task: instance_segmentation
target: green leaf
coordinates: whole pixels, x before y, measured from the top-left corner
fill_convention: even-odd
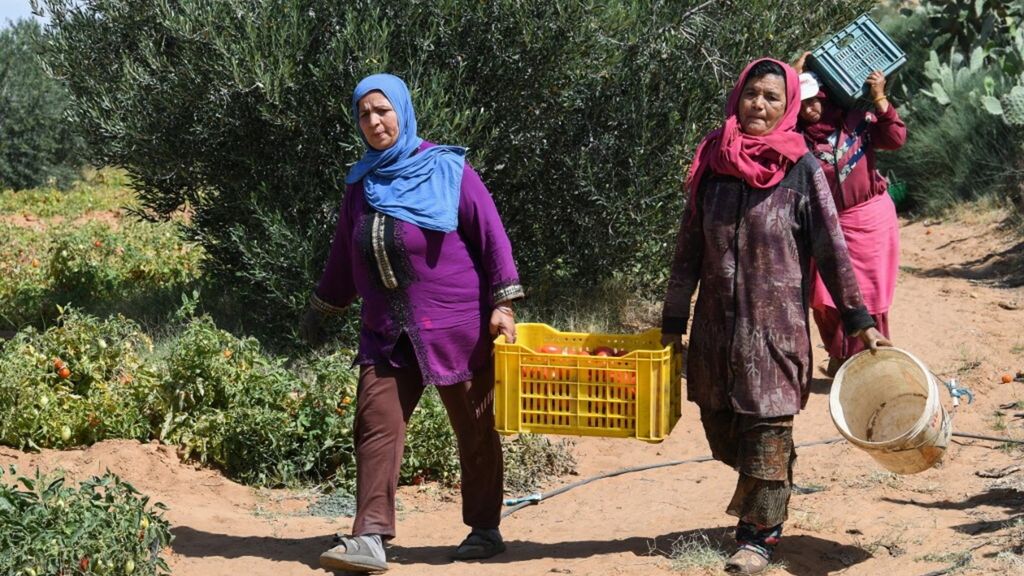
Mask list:
[[[951,101],[945,89],[941,85],[937,83],[932,83],[932,89],[931,94],[939,104],[944,105],[949,105]]]
[[[985,58],[985,50],[979,46],[972,50],[969,67],[971,72],[977,72],[981,70],[984,64]]]
[[[988,113],[993,115],[1002,116],[1004,112],[1002,105],[998,99],[989,95],[985,95],[981,97],[981,102]]]
[[[66,479],[62,476],[53,480],[46,488],[43,493],[44,497],[50,497],[60,490],[60,489],[64,484],[65,480]]]
[[[16,511],[16,507],[14,505],[6,495],[0,494],[0,511],[12,513]]]

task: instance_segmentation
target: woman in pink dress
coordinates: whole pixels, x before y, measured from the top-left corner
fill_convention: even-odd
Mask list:
[[[804,135],[811,151],[820,163],[830,187],[847,247],[863,300],[879,331],[888,338],[890,334],[888,313],[893,301],[899,261],[899,226],[894,203],[887,193],[887,182],[876,169],[876,150],[896,150],[906,141],[906,126],[886,97],[884,75],[876,70],[867,79],[873,106],[871,110],[849,110],[839,105],[809,72],[801,75],[801,108],[798,127]],[[820,275],[816,273],[811,295],[813,317],[829,356],[826,374],[832,377],[845,360],[864,349],[863,343],[842,329],[842,316],[825,287]],[[795,66],[802,69],[803,57]]]

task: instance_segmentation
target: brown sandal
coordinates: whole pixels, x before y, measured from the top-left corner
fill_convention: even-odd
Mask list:
[[[726,562],[724,568],[726,573],[748,575],[759,574],[765,571],[768,567],[769,563],[769,559],[763,555],[747,547],[741,547],[738,551],[731,556]]]
[[[821,369],[827,378],[834,378],[840,367],[845,363],[845,359],[832,357],[830,355],[828,363],[826,368]]]

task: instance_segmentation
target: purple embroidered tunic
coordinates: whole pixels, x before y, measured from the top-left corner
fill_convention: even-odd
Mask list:
[[[357,296],[362,298],[362,326],[356,363],[362,365],[385,364],[404,366],[413,362],[395,347],[403,334],[407,335],[426,385],[450,385],[471,379],[474,371],[487,365],[492,346],[488,325],[494,305],[523,297],[509,241],[492,198],[476,172],[466,163],[462,178],[457,230],[447,233],[425,229],[375,211],[365,200],[362,182],[347,186],[328,260],[314,296],[338,310],[350,304]],[[435,145],[424,141],[419,150]]]

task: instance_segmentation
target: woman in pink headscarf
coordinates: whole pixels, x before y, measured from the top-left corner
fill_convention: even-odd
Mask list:
[[[888,183],[876,168],[876,150],[897,150],[906,142],[906,126],[885,94],[886,78],[882,72],[874,71],[866,79],[873,105],[871,110],[846,109],[835,101],[812,73],[800,74],[802,102],[798,127],[803,133],[812,152],[819,161],[830,186],[855,273],[867,308],[881,333],[889,335],[888,313],[894,298],[899,258],[899,223],[894,203],[887,193]],[[813,285],[811,296],[813,315],[830,359],[825,374],[832,377],[845,360],[864,349],[861,342],[844,331],[840,313],[819,278]],[[806,52],[795,65],[800,72],[807,56]]]
[[[742,73],[726,105],[724,126],[710,133],[698,148],[687,182],[690,198],[679,233],[663,310],[662,330],[665,343],[679,344],[687,330],[692,296],[700,284],[688,348],[687,383],[688,399],[699,405],[704,429],[714,457],[740,472],[728,513],[739,518],[736,535],[739,548],[724,566],[730,573],[755,574],[766,569],[786,521],[794,458],[792,420],[807,402],[812,370],[808,315],[812,257],[841,315],[845,329],[870,348],[891,344],[879,333],[862,300],[838,222],[830,188],[819,165],[796,128],[800,104],[798,75],[788,64],[766,58],[751,63]]]

